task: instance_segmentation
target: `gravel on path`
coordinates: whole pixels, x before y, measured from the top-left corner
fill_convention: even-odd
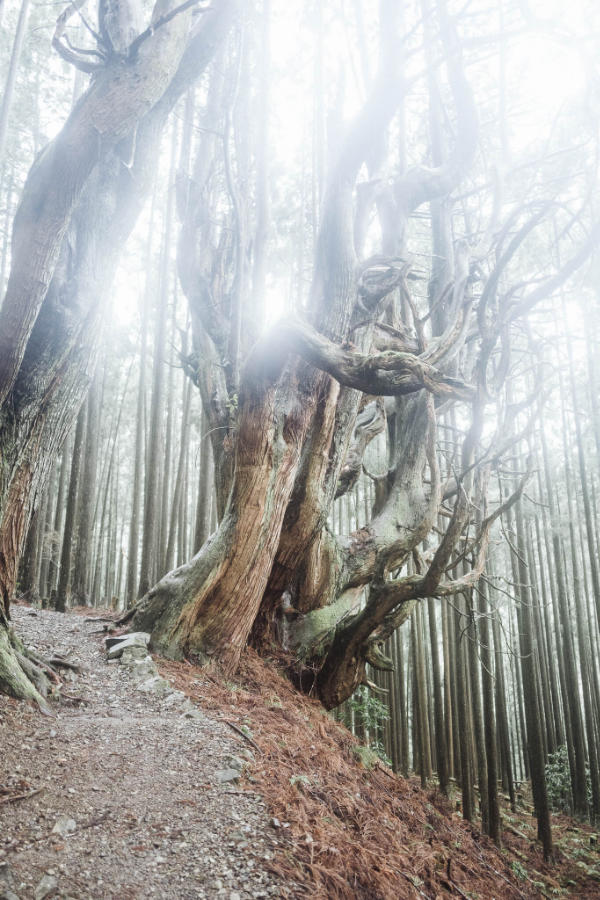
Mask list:
[[[141,691],[126,667],[106,659],[99,623],[92,618],[12,606],[17,633],[41,655],[59,654],[82,667],[82,674],[68,673],[63,692],[68,695],[51,718],[24,704],[0,696],[0,900],[23,900],[56,897],[86,900],[93,898],[225,898],[229,900],[301,896],[302,891],[280,881],[267,867],[279,845],[264,804],[245,781],[227,780],[252,757],[252,750],[223,723],[183,704],[179,693],[163,696]]]

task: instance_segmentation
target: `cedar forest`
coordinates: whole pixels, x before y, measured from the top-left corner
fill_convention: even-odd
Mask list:
[[[215,705],[226,686],[284,678],[291,705],[340,724],[358,748],[353,765],[432,792],[448,815],[485,834],[492,854],[528,827],[542,882],[512,862],[526,896],[552,896],[552,878],[571,851],[554,836],[571,827],[594,847],[600,815],[600,439],[599,294],[600,15],[592,3],[522,0],[329,0],[279,4],[269,0],[75,0],[68,4],[0,0],[0,690],[6,703],[54,716],[64,702],[65,660],[35,651],[13,623],[15,610],[100,618],[108,633],[146,633],[155,663],[184,685],[186,671],[205,679]],[[291,896],[441,896],[428,880],[376,881],[315,873],[313,858],[296,866]],[[597,896],[600,858],[585,859],[586,883],[559,878],[555,896]],[[458,884],[448,875],[448,895],[492,897]]]

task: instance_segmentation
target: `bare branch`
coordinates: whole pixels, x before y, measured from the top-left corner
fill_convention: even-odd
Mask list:
[[[312,328],[308,323],[296,319],[279,325],[279,334],[286,337],[290,350],[294,351],[317,368],[327,372],[342,384],[369,394],[383,396],[401,396],[425,389],[440,398],[468,402],[472,402],[477,394],[475,388],[458,379],[444,374],[411,353],[389,351],[368,355],[360,353],[349,346],[334,343]]]
[[[600,241],[600,222],[596,222],[592,228],[586,240],[577,252],[563,265],[559,271],[525,296],[521,301],[509,310],[507,318],[511,320],[524,315],[543,299],[549,296],[556,290],[578,269],[585,263]]]
[[[57,19],[54,34],[52,40],[52,46],[63,59],[82,71],[89,74],[96,72],[102,66],[104,62],[93,62],[83,57],[87,55],[95,55],[103,61],[104,57],[97,51],[90,51],[78,50],[72,47],[65,34],[66,24],[74,14],[78,13],[85,4],[86,0],[73,0]]]
[[[187,0],[159,18],[138,35],[128,48],[126,55],[128,59],[133,60],[135,59],[141,45],[160,29],[170,22],[177,16],[189,9],[200,4],[203,0]],[[205,12],[211,8],[206,6],[197,11]]]

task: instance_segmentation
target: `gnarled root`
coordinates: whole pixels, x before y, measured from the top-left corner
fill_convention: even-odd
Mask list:
[[[41,666],[32,659],[12,630],[0,627],[0,691],[16,698],[35,702],[42,712],[48,713],[49,709],[46,699],[50,689],[50,682]]]

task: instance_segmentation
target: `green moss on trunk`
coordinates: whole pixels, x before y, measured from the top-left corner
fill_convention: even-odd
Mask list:
[[[47,707],[44,699],[25,672],[19,661],[19,657],[12,640],[10,632],[5,627],[0,627],[0,691],[18,699],[29,700],[33,701],[42,708]]]

